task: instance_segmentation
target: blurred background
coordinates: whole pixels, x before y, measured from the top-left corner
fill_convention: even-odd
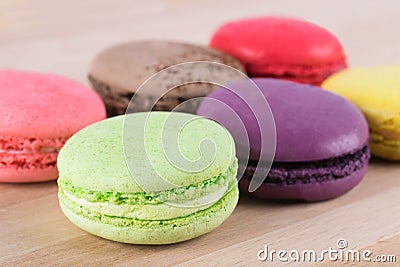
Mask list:
[[[386,64],[400,64],[400,0],[251,0],[76,0],[0,0],[0,69],[11,68],[57,73],[88,84],[87,75],[90,62],[98,52],[109,46],[130,40],[151,39],[166,39],[187,41],[206,45],[215,29],[221,24],[229,20],[261,15],[283,15],[303,18],[329,29],[339,38],[345,49],[350,66],[368,66]],[[111,262],[129,261],[145,265],[151,260],[173,263],[193,260],[200,265],[210,261],[241,264],[243,259],[257,264],[256,252],[266,244],[273,244],[275,249],[290,249],[293,245],[307,249],[321,249],[335,245],[337,234],[349,240],[350,248],[359,247],[370,248],[376,253],[398,253],[400,244],[399,206],[387,203],[398,204],[398,165],[376,160],[362,186],[341,198],[323,203],[288,205],[282,208],[283,203],[263,203],[244,198],[230,221],[219,232],[194,241],[163,247],[130,247],[111,242],[98,244],[98,240],[73,227],[61,214],[56,199],[57,190],[55,182],[21,186],[2,184],[0,190],[3,195],[0,211],[7,212],[6,225],[16,225],[11,229],[0,225],[0,262],[11,261],[10,267],[21,263],[55,261],[65,265],[67,260],[78,262],[87,259],[101,261],[106,258]],[[46,216],[16,217],[28,211],[25,205],[29,202],[34,207],[31,214],[40,209]],[[238,229],[248,229],[240,233],[245,239],[238,237]],[[26,189],[30,191],[20,199],[21,192]],[[253,221],[252,225],[248,224],[250,214]]]
[[[87,84],[86,76],[89,63],[96,53],[110,45],[128,40],[162,38],[181,40],[207,44],[212,33],[218,25],[228,20],[251,16],[271,14],[294,16],[303,18],[319,24],[334,32],[344,45],[351,66],[400,63],[399,31],[400,19],[400,1],[396,0],[350,0],[305,0],[301,1],[289,0],[254,0],[250,1],[236,0],[119,0],[115,1],[101,0],[68,1],[56,0],[0,0],[0,68],[16,68],[59,73]]]

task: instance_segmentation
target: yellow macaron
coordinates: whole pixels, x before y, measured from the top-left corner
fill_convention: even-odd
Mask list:
[[[372,155],[391,160],[400,160],[400,65],[394,65],[392,66],[383,66],[354,68],[343,70],[327,78],[322,84],[322,88],[343,96],[355,104],[364,114],[369,124],[370,130],[370,143]]]

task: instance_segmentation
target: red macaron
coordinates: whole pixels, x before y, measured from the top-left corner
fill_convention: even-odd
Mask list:
[[[35,182],[56,179],[58,175],[56,164],[58,152],[68,138],[81,129],[95,122],[105,118],[105,107],[98,95],[90,89],[79,83],[57,75],[24,71],[2,70],[0,76],[0,182]]]
[[[324,79],[333,73],[346,67],[346,57],[342,46],[337,37],[327,30],[315,24],[301,19],[281,17],[271,17],[267,16],[240,20],[229,22],[219,27],[215,32],[210,41],[210,47],[215,48],[230,54],[240,60],[245,66],[250,77],[271,77],[285,79],[305,83],[317,85],[321,84]]]

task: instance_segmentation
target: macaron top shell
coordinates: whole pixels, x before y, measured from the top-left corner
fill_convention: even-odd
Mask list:
[[[378,128],[383,125],[386,121],[391,125],[396,124],[397,129],[400,129],[400,65],[394,65],[390,66],[361,67],[348,69],[339,72],[331,76],[323,82],[322,87],[334,93],[344,96],[360,108],[364,113],[373,129]]]
[[[238,60],[227,54],[204,46],[193,44],[169,41],[147,40],[149,41],[138,41],[125,43],[108,48],[98,54],[91,64],[88,74],[98,81],[111,86],[114,92],[134,92],[149,78],[156,73],[171,66],[185,62],[202,61],[207,61],[220,63],[228,65],[242,72],[246,71]],[[194,96],[202,96],[204,92],[192,92],[190,91],[185,93]],[[169,95],[174,95],[173,90]],[[180,92],[175,93],[180,96]]]
[[[250,75],[262,75],[260,69],[266,69],[270,66],[292,67],[319,66],[322,64],[341,65],[345,65],[345,57],[342,46],[336,37],[329,31],[317,25],[304,20],[292,18],[278,17],[258,17],[228,22],[217,29],[211,39],[210,44],[211,47],[224,51],[238,58],[246,67]]]
[[[367,123],[359,110],[352,104],[342,97],[313,86],[275,79],[257,78],[253,80],[269,103],[275,121],[276,133],[276,142],[275,161],[282,162],[295,162],[312,161],[336,157],[363,147],[366,143],[369,136]],[[250,159],[258,160],[261,149],[261,135],[266,143],[266,139],[271,137],[267,133],[269,129],[265,129],[260,133],[257,122],[249,107],[252,103],[246,104],[236,95],[225,89],[217,89],[208,95],[209,98],[220,100],[230,106],[242,120],[249,134],[250,146]],[[199,107],[198,114],[203,116],[210,117],[224,125],[228,118],[222,105],[217,105],[206,98]],[[250,81],[242,81],[228,85],[229,88],[238,88],[245,94],[253,94],[253,91],[246,91]],[[236,126],[230,127],[226,126],[235,139],[237,130]],[[239,147],[245,141],[234,139]],[[262,146],[263,150],[271,149],[270,147]],[[242,155],[238,154],[239,160]],[[267,156],[268,151],[264,151]]]
[[[75,81],[53,74],[47,74],[24,71],[2,70],[0,72],[0,136],[7,136],[27,138],[51,138],[68,137],[84,127],[92,123],[105,118],[105,108],[103,103],[97,94],[89,88]]]
[[[224,173],[234,164],[235,154],[234,142],[228,131],[215,122],[190,114],[174,112],[142,112],[114,117],[94,124],[82,130],[69,139],[59,153],[58,164],[60,179],[68,181],[75,186],[96,191],[131,193],[147,191],[161,191],[194,184],[210,179]],[[178,147],[168,146],[177,141]],[[182,155],[183,159],[176,157],[178,153]],[[161,181],[159,177],[171,184],[167,184]],[[188,165],[183,164],[187,160]]]

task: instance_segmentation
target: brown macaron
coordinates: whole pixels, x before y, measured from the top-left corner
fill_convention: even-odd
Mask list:
[[[227,82],[243,78],[246,69],[238,60],[227,54],[204,46],[186,43],[166,41],[148,40],[150,41],[139,41],[120,44],[106,49],[99,53],[94,59],[91,64],[88,77],[94,89],[99,93],[106,105],[108,117],[124,114],[132,97],[136,92],[135,100],[129,107],[130,111],[136,112],[153,110],[166,111],[172,110],[179,105],[179,111],[195,113],[200,101],[186,101],[193,98],[204,97],[217,87],[212,82],[223,80]],[[205,70],[204,65],[194,64],[170,68],[172,66],[183,63],[196,61],[211,62],[225,64],[241,72],[234,71],[219,64],[209,64]],[[158,76],[153,84],[148,84],[149,90],[143,90],[137,91],[147,80],[155,74],[166,69],[164,77]]]

